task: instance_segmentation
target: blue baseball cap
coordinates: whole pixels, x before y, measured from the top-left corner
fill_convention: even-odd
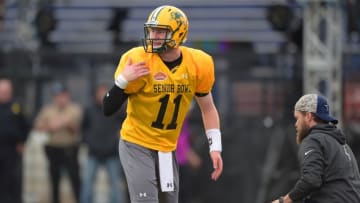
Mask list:
[[[327,101],[326,98],[320,95],[316,94],[307,94],[303,96],[296,102],[295,107],[295,111],[311,112],[315,114],[319,119],[336,124],[338,123],[338,120],[330,114],[330,109]]]
[[[55,95],[60,94],[66,92],[68,92],[68,89],[63,83],[57,82],[53,85],[52,90],[53,94]]]

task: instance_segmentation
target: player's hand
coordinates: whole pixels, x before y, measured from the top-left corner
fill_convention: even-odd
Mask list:
[[[142,62],[132,63],[132,59],[130,58],[129,58],[126,64],[122,73],[122,76],[129,82],[135,80],[140,77],[143,76],[147,75],[150,73],[149,69],[146,65],[145,62]]]
[[[213,168],[214,170],[211,175],[211,177],[213,180],[217,180],[220,176],[222,174],[223,168],[223,163],[221,155],[221,153],[217,151],[213,151],[209,153],[213,164]]]

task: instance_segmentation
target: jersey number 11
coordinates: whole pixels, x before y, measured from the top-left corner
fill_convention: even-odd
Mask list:
[[[154,122],[153,121],[151,126],[155,128],[164,129],[164,125],[163,121],[166,110],[169,100],[170,95],[168,94],[165,95],[165,96],[159,99],[159,101],[161,104],[156,120]],[[167,123],[166,129],[176,129],[177,125],[176,121],[177,121],[178,114],[180,103],[182,96],[183,95],[178,95],[173,101],[175,107],[171,121],[168,125]]]

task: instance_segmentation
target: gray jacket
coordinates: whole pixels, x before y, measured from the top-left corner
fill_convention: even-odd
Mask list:
[[[301,176],[294,187],[289,194],[290,198],[295,201],[303,200],[307,203],[360,203],[360,176],[357,162],[351,149],[346,143],[345,135],[334,125],[326,124],[319,124],[310,129],[307,137],[303,139],[299,149],[299,157],[301,170],[300,173]]]

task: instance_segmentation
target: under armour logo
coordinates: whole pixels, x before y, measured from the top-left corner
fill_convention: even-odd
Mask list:
[[[346,146],[343,146],[344,151],[346,156],[347,156],[348,160],[351,161],[351,157],[348,151],[347,150]]]
[[[324,105],[326,109],[327,112],[329,112],[329,106],[328,105]]]
[[[168,182],[166,185],[167,188],[173,188],[174,187],[172,182]]]
[[[209,137],[208,140],[210,146],[211,146],[213,142],[211,137]]]
[[[147,193],[146,192],[142,193],[140,191],[139,196],[140,197],[147,197]]]
[[[304,155],[306,156],[314,150],[312,149],[310,150],[305,152]]]

